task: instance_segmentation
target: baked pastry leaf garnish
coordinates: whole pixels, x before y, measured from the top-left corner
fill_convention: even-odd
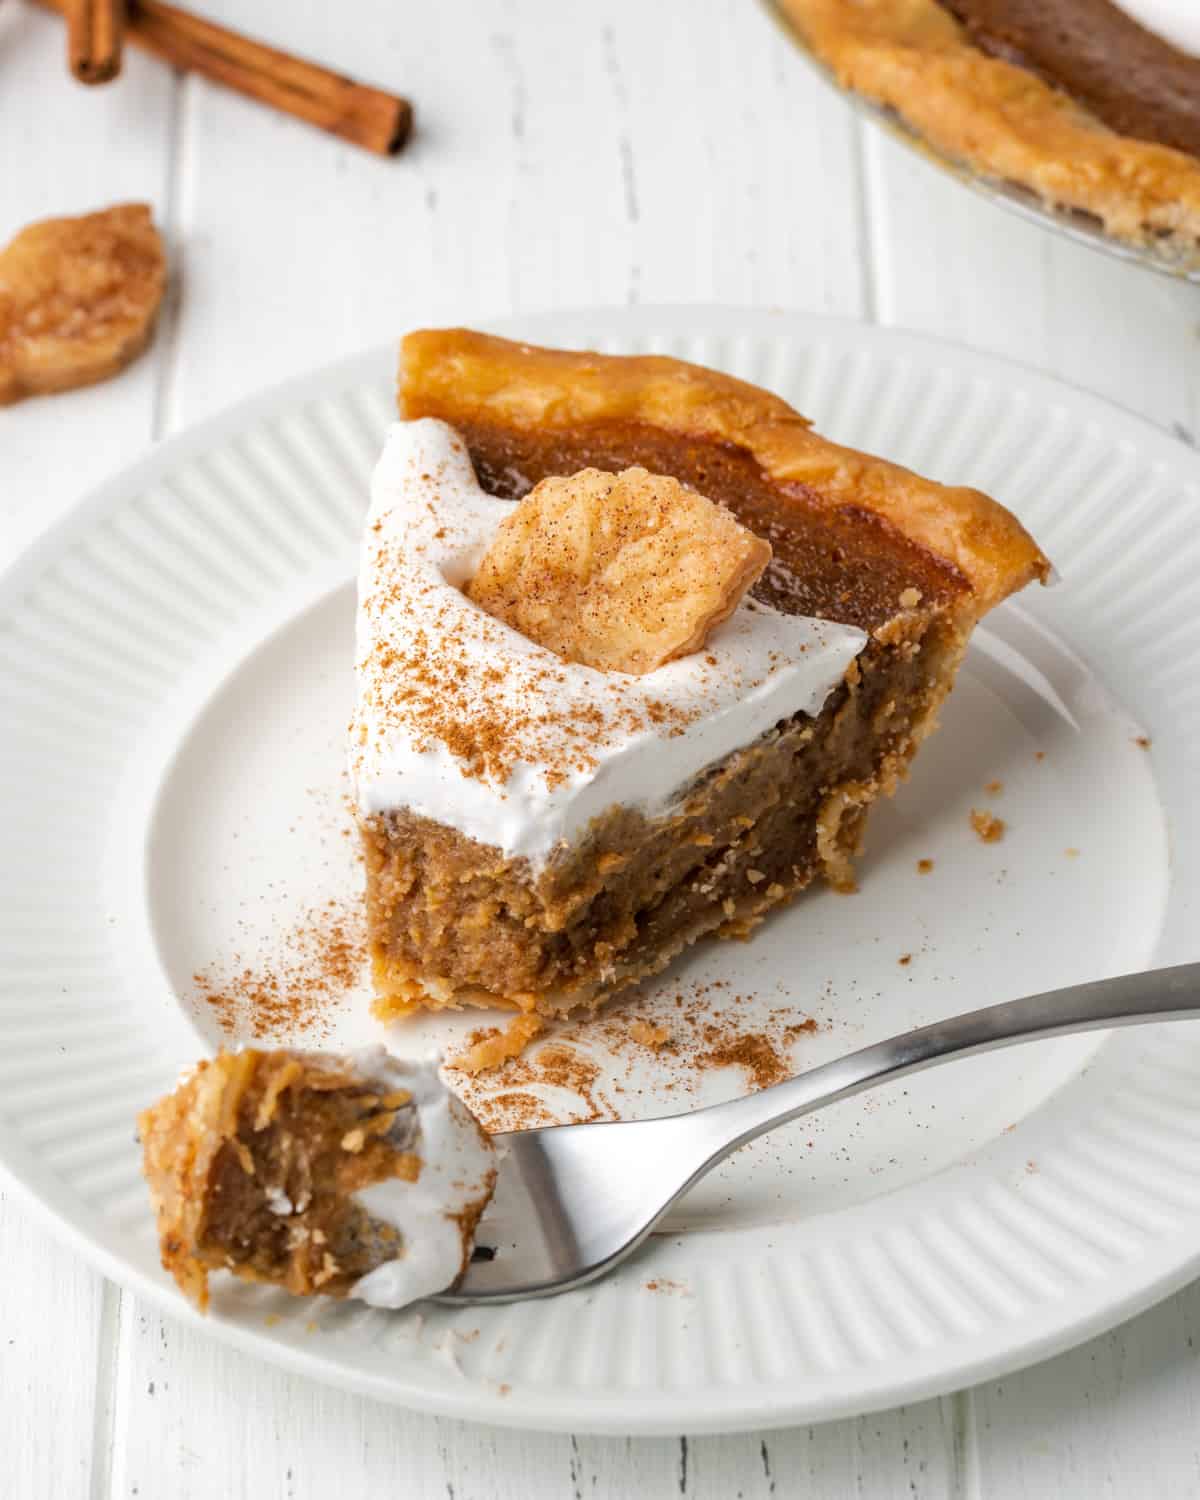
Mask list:
[[[162,240],[146,205],[130,203],[74,218],[47,219],[24,228],[0,253],[0,406],[30,395],[59,392],[105,380],[126,367],[149,343],[166,286],[166,262]]]
[[[742,526],[729,513],[672,478],[634,467],[616,475],[595,469],[542,480],[502,523],[466,593],[485,610],[570,661],[606,670],[640,675],[701,648],[711,630],[728,618],[771,559],[771,546]]]

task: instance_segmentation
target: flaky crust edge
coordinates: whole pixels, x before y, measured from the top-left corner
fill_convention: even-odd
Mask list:
[[[970,585],[959,610],[972,621],[1033,580],[1047,581],[1051,563],[1011,512],[979,490],[941,485],[890,462],[832,442],[813,431],[808,420],[775,395],[738,379],[665,356],[624,356],[550,350],[460,328],[413,331],[400,342],[399,410],[406,417],[426,415],[429,408],[520,429],[559,429],[605,422],[636,422],[678,434],[681,440],[734,444],[750,454],[766,474],[783,486],[799,484],[820,504],[870,511],[914,543],[951,564]]]

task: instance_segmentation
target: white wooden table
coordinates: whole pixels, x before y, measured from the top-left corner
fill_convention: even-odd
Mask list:
[[[681,301],[790,306],[914,327],[1041,366],[1149,415],[1190,442],[1200,430],[1200,293],[1065,244],[983,203],[886,139],[814,78],[753,0],[597,0],[586,8],[549,0],[445,0],[410,6],[379,0],[206,0],[205,13],[414,97],[420,133],[404,157],[383,162],[134,54],[119,85],[89,92],[66,80],[59,23],[15,0],[0,0],[0,239],[32,218],[133,198],[151,200],[169,238],[174,276],[163,324],[151,354],[114,383],[0,413],[0,560],[82,493],[158,439],[264,385],[421,324],[569,305]],[[1103,1338],[1022,1375],[919,1406],[824,1427],[727,1438],[628,1440],[511,1433],[408,1414],[275,1372],[163,1317],[59,1247],[24,1204],[0,1189],[0,1495],[13,1498],[382,1495],[424,1497],[817,1496],[1193,1496],[1200,1493],[1200,1286]]]

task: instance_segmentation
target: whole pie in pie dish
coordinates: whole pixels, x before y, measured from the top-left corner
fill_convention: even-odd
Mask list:
[[[670,359],[546,351],[463,330],[413,332],[402,343],[399,410],[373,481],[360,573],[356,702],[350,756],[366,862],[369,931],[378,1014],[393,1019],[425,1007],[500,1006],[518,1013],[509,1033],[473,1053],[469,1066],[489,1066],[533,1036],[545,1018],[597,1005],[706,935],[743,936],[817,877],[848,890],[869,804],[895,789],[951,686],[976,620],[1009,594],[1048,573],[1048,560],[1012,515],[976,490],[948,488],[822,438],[782,399],[730,377]]]
[[[247,1049],[198,1063],[172,1092],[140,1115],[138,1123],[164,1266],[201,1310],[208,1305],[210,1272],[227,1270],[244,1279],[279,1285],[295,1295],[349,1296],[390,1309],[446,1289],[465,1269],[476,1224],[491,1195],[495,1179],[493,1147],[468,1111],[442,1083],[433,1064],[404,1063],[375,1046],[352,1055]]]
[[[1100,221],[1109,234],[1133,243],[1152,243],[1180,264],[1196,264],[1200,250],[1200,58],[1140,24],[1132,12],[1150,6],[1117,6],[1109,0],[776,0],[812,52],[830,68],[840,84],[888,107],[935,150],[991,178],[1019,184],[1051,207],[1078,211]]]

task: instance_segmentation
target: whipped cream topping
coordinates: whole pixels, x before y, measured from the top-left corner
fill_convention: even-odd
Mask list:
[[[1200,0],[1115,0],[1119,8],[1145,28],[1184,51],[1200,57]]]
[[[399,1060],[380,1045],[357,1050],[352,1057],[358,1074],[385,1093],[401,1089],[411,1093],[416,1134],[408,1107],[403,1111],[404,1147],[421,1157],[421,1170],[415,1183],[395,1178],[361,1189],[355,1196],[373,1217],[393,1226],[401,1237],[401,1254],[362,1276],[349,1294],[375,1307],[396,1309],[447,1289],[464,1269],[468,1251],[460,1216],[490,1194],[494,1170],[494,1149],[464,1105],[439,1079],[437,1058],[416,1062]]]
[[[613,805],[635,806],[652,817],[668,810],[700,773],[797,712],[817,714],[868,637],[854,627],[786,614],[747,597],[700,651],[639,677],[569,663],[484,612],[461,592],[513,502],[490,497],[479,488],[465,445],[451,427],[432,418],[392,425],[373,479],[360,571],[357,631],[357,706],[351,729],[350,762],[360,812],[367,815],[407,808],[538,866]]]

